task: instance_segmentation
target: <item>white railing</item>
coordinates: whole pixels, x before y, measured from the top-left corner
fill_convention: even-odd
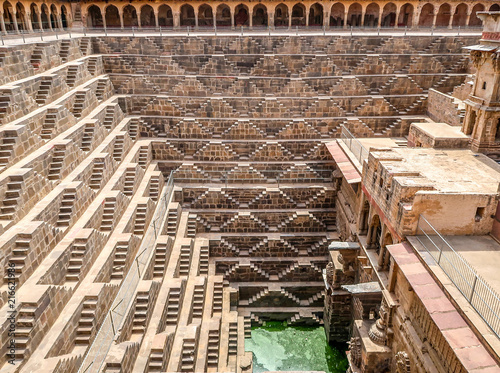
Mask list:
[[[365,148],[359,140],[343,125],[341,125],[341,139],[346,145],[349,149],[354,155],[361,165],[363,165],[364,160],[368,159],[369,150]]]
[[[500,339],[500,298],[497,293],[477,272],[446,240],[427,220],[424,216],[420,215],[418,224],[416,237],[424,248],[434,259],[447,275],[453,283],[491,329],[496,336]]]

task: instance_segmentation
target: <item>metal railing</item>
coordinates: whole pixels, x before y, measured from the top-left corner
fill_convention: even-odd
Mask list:
[[[171,173],[169,178],[158,201],[157,208],[142,243],[132,265],[129,270],[127,275],[122,282],[115,298],[92,344],[88,350],[80,367],[78,373],[86,373],[99,372],[120,327],[127,313],[126,312],[134,300],[134,295],[140,280],[143,276],[150,259],[154,252],[155,243],[162,221],[164,221],[168,205],[173,189],[173,178]]]
[[[136,35],[156,35],[160,36],[201,34],[214,35],[222,34],[227,35],[260,35],[265,34],[278,36],[283,35],[304,34],[343,35],[347,34],[354,35],[403,35],[410,34],[415,35],[434,34],[454,36],[464,33],[480,34],[482,27],[468,27],[460,26],[452,28],[426,27],[422,26],[413,28],[387,26],[389,27],[350,26],[346,28],[342,26],[255,26],[251,27],[247,26],[181,26],[177,27],[169,26],[149,26],[139,27],[135,26],[125,27],[66,27],[62,28],[56,27],[48,28],[46,24],[43,28],[36,28],[29,30],[22,28],[18,30],[8,30],[0,33],[0,41],[4,46],[7,41],[16,41],[21,39],[25,42],[34,42],[55,39],[63,39],[90,35],[101,36],[129,34]]]
[[[365,148],[357,138],[343,125],[341,125],[341,140],[346,144],[349,149],[355,156],[362,166],[364,161],[368,158],[369,150]]]
[[[477,272],[446,240],[427,220],[424,216],[420,215],[417,228],[417,238],[422,245],[446,274],[457,288],[486,323],[497,337],[500,338],[500,297],[491,287]]]

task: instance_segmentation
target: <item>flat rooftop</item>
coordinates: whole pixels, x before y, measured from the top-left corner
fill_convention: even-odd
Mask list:
[[[374,152],[388,171],[395,173],[414,172],[413,176],[398,176],[406,179],[407,184],[417,182],[417,178],[425,177],[428,184],[433,186],[438,191],[452,193],[478,193],[493,194],[497,193],[500,180],[500,165],[484,155],[475,153],[469,150],[463,149],[447,150],[427,148],[408,148],[394,147],[391,152]],[[401,160],[393,160],[397,157],[401,157]]]
[[[437,139],[457,139],[455,138],[464,139],[468,139],[468,136],[461,132],[461,127],[451,126],[447,123],[427,122],[421,122],[419,123],[412,123],[412,127],[415,127],[421,130],[421,132],[425,133],[431,137]]]

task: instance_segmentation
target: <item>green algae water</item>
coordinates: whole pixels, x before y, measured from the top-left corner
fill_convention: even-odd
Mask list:
[[[324,371],[328,373],[345,373],[348,366],[345,352],[332,347],[327,343],[324,328],[320,327],[306,327],[286,326],[279,322],[267,322],[265,327],[252,327],[251,338],[245,340],[245,350],[253,352],[253,373],[269,371]]]

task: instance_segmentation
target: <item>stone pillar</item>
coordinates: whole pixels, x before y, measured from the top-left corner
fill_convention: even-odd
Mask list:
[[[173,13],[173,24],[174,28],[179,28],[180,26],[180,12],[178,11],[174,12]]]
[[[306,27],[310,26],[309,25],[309,9],[307,9],[306,12]]]
[[[198,10],[195,10],[194,14],[195,18],[195,26],[197,29],[199,24],[198,17]]]
[[[415,12],[413,13],[412,28],[417,30],[418,26],[420,11],[417,11],[415,8]]]
[[[343,27],[345,29],[347,29],[347,23],[348,13],[348,9],[346,8],[344,16]]]
[[[12,16],[13,18],[14,28],[17,34],[18,33],[19,33],[18,25],[17,20],[17,13],[14,11],[13,10]]]
[[[394,28],[398,28],[398,24],[401,8],[402,7],[398,7],[396,13],[395,23]]]
[[[469,25],[471,13],[469,12],[468,11],[466,18],[465,26],[468,27]]]
[[[364,27],[365,16],[366,12],[366,8],[365,7],[362,11],[361,16],[361,27]]]
[[[139,9],[138,13],[137,11],[137,16],[138,28],[140,29],[142,28],[141,21],[141,10]]]
[[[4,33],[6,33],[5,21],[4,20],[4,15],[3,11],[1,12],[0,13],[0,23],[1,31]]]
[[[289,20],[289,29],[291,29],[292,25],[292,13],[290,12],[288,12],[289,18],[288,16]]]
[[[28,31],[33,31],[33,26],[31,20],[31,13],[27,13],[29,12],[25,13],[25,24],[27,25]]]
[[[268,12],[268,27],[271,27],[269,28],[274,29],[274,12],[270,12],[269,14]]]
[[[448,29],[452,29],[453,25],[453,16],[456,9],[455,7],[454,9],[450,9],[450,17],[448,27]]]
[[[122,30],[124,27],[123,12],[122,10],[119,10],[120,26]]]
[[[231,15],[231,27],[234,31],[235,25],[235,18],[234,20],[235,15],[235,11],[234,9],[230,9]]]
[[[433,15],[432,28],[435,28],[437,19],[438,11],[439,10],[435,10]]]
[[[379,11],[378,24],[378,28],[382,27],[381,26],[383,12],[383,8],[381,7]]]
[[[215,28],[217,24],[216,21],[217,21],[216,16],[216,8],[213,12],[213,24],[214,28]]]
[[[249,11],[249,28],[252,29],[253,27],[253,10],[252,10],[251,14],[249,9]]]
[[[106,15],[104,12],[102,19],[103,17],[103,27],[105,30],[107,26],[106,23]]]
[[[324,12],[324,14],[323,25],[325,29],[329,29],[329,25],[330,13],[331,12],[328,11]]]
[[[159,26],[159,10],[157,9],[154,10],[155,20],[155,27],[158,28]]]

